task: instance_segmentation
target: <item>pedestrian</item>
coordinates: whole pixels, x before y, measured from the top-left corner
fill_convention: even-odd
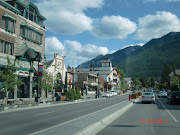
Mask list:
[[[62,94],[58,92],[58,97],[57,95],[56,101],[59,101],[61,99],[62,95]]]
[[[81,94],[83,98],[83,90],[81,90]]]
[[[55,88],[53,88],[52,93],[52,101],[54,101],[55,93]]]

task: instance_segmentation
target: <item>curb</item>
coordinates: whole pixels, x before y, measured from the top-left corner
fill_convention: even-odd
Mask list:
[[[120,109],[107,117],[101,120],[100,120],[97,122],[78,132],[73,135],[94,135],[96,134],[112,122],[119,117],[128,110],[134,105],[134,102],[138,102],[140,100],[139,98],[137,99],[136,100],[132,102],[128,105]]]

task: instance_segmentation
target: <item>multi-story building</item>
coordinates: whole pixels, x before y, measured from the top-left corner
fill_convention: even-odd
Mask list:
[[[16,66],[18,70],[16,72],[20,77],[20,78],[24,83],[24,85],[18,86],[18,92],[17,89],[11,95],[13,99],[20,98],[32,98],[33,90],[37,89],[35,83],[32,82],[36,77],[38,69],[38,61],[40,62],[39,64],[42,65],[44,60],[45,46],[45,35],[46,29],[43,23],[46,18],[39,13],[38,7],[28,0],[0,0],[0,66],[2,71],[7,66],[7,62],[6,57],[8,56],[11,61],[16,60]]]
[[[70,69],[67,71],[74,73],[75,78],[75,82],[77,82],[81,79],[81,80],[84,79],[85,82],[86,80],[86,78],[77,78],[76,75],[77,75],[84,73],[84,74],[86,73],[91,74],[97,76],[99,85],[96,86],[96,91],[98,86],[99,88],[97,89],[101,89],[102,92],[107,91],[117,89],[118,85],[120,81],[120,75],[118,69],[116,67],[112,67],[112,62],[108,59],[106,60],[102,60],[101,62],[102,66],[98,68],[80,68]],[[84,87],[83,88],[87,90],[88,92],[89,90],[89,88],[87,87],[85,87],[87,85],[84,85]],[[95,89],[94,90],[95,92]]]

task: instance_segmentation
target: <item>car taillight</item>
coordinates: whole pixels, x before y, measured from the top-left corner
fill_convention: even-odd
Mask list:
[[[145,98],[143,95],[142,98]]]
[[[153,98],[154,98],[154,96],[150,97]]]

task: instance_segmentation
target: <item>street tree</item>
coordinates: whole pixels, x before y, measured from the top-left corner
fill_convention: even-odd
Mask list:
[[[173,76],[172,79],[170,86],[171,90],[176,91],[178,91],[178,85],[180,82],[180,81],[179,77],[175,76]]]
[[[7,57],[7,67],[6,67],[2,70],[0,72],[0,82],[3,82],[1,83],[0,84],[1,86],[0,87],[3,88],[4,92],[6,93],[6,97],[4,99],[6,105],[7,105],[8,97],[8,93],[13,91],[15,90],[15,86],[19,85],[23,85],[24,83],[19,79],[17,74],[15,74],[16,70],[17,70],[15,66],[15,61],[16,63],[15,59],[14,62],[11,62],[8,56]]]
[[[38,79],[38,88],[43,90],[43,92],[44,90],[47,95],[47,92],[50,92],[52,90],[53,84],[53,78],[49,75],[51,74],[49,74],[45,71],[44,70],[42,77]],[[45,101],[46,99],[46,95],[45,96]]]

